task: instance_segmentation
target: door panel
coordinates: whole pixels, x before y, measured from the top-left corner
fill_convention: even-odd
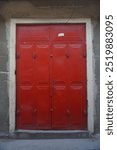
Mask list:
[[[36,42],[45,41],[49,41],[49,26],[45,25],[17,25],[17,41],[24,42],[34,42],[32,43]]]
[[[87,120],[86,113],[87,109],[86,111],[86,60],[84,55],[85,47],[83,42],[79,42],[79,44],[75,43],[69,44],[70,56],[69,63],[70,79],[69,77],[70,92],[69,90],[70,98],[70,102],[71,118],[70,122],[71,124],[71,128],[77,128],[82,129],[86,128],[86,124]],[[77,69],[74,69],[75,68]]]
[[[17,123],[17,128],[22,128],[24,129],[26,127],[28,129],[33,126],[34,126],[35,122],[35,119],[33,114],[34,106],[34,96],[33,98],[34,89],[33,84],[34,86],[33,75],[33,71],[34,73],[33,66],[32,55],[34,47],[32,43],[24,43],[21,42],[17,43],[17,62],[17,67],[18,69],[16,73],[17,75],[16,81],[17,83],[16,89],[17,93]],[[27,63],[24,63],[25,62]]]
[[[71,41],[81,41],[85,40],[85,31],[84,33],[85,29],[85,25],[84,24],[74,25],[70,24],[72,25],[65,24],[67,25],[51,25],[51,33],[50,31],[51,36],[50,37],[52,41],[62,41],[60,42],[66,41],[70,42]]]
[[[53,102],[53,107],[54,109],[52,115],[52,127],[56,129],[86,129],[87,120],[86,111],[86,58],[86,49],[85,44],[86,40],[85,37],[86,37],[85,33],[86,33],[84,24],[80,26],[70,25],[65,25],[57,26],[57,25],[51,27],[51,38],[53,43],[52,46],[53,61],[52,64],[52,78],[54,82],[53,87],[54,87]]]
[[[48,31],[48,27],[46,26],[42,27],[38,26],[32,26],[28,26],[27,28],[22,26],[18,26],[17,29],[17,73],[16,71],[17,76],[16,80],[17,84],[17,114],[17,129],[50,129],[51,125],[51,113],[50,111],[51,103],[49,95],[49,56],[48,58],[49,50],[49,42],[47,41],[49,37]],[[24,85],[28,85],[25,88]],[[23,42],[23,47],[22,45]],[[20,109],[20,114],[19,112]]]
[[[52,103],[53,107],[52,120],[52,127],[55,128],[67,128],[67,127],[69,123],[69,116],[67,114],[67,110],[69,110],[68,90],[68,65],[66,56],[67,52],[67,44],[55,43],[53,43],[52,46],[52,52],[53,56],[52,63],[52,74],[53,90],[53,94]]]
[[[37,117],[37,121],[38,129],[50,129],[51,127],[51,110],[50,112],[51,105],[50,92],[49,94],[50,86],[49,88],[50,81],[49,66],[49,42],[45,41],[38,43],[36,43],[36,60],[34,65],[35,71],[36,69],[35,80],[35,97],[36,101]]]

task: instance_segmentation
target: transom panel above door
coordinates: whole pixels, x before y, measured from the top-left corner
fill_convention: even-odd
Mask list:
[[[32,130],[49,129],[87,129],[87,93],[86,64],[86,28],[85,24],[71,24],[63,25],[65,24],[55,25],[21,25],[17,25],[16,40],[16,101],[17,99],[16,108],[16,129],[28,129]]]

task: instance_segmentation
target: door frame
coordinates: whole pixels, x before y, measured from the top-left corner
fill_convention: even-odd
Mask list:
[[[66,19],[11,19],[9,25],[8,45],[9,51],[9,132],[12,133],[15,131],[16,123],[16,83],[16,73],[15,75],[16,67],[16,57],[15,59],[16,53],[16,25],[19,24],[59,24],[64,24],[66,23]],[[88,111],[87,118],[87,128],[89,132],[93,133],[94,131],[94,91],[95,82],[94,77],[94,68],[93,64],[94,64],[93,56],[93,52],[92,37],[93,30],[90,17],[85,19],[83,18],[79,19],[81,18],[77,19],[70,19],[68,23],[67,21],[67,24],[72,24],[85,23],[86,25],[86,49],[87,57],[86,61],[87,71],[87,113]]]

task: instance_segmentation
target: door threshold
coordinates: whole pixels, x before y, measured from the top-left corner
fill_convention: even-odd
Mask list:
[[[17,130],[13,133],[15,134],[10,135],[10,138],[21,139],[76,139],[79,138],[77,139],[85,138],[83,139],[88,138],[92,138],[92,134],[89,131],[85,130]]]
[[[20,132],[27,133],[85,133],[90,131],[84,130],[17,130],[14,132],[18,133],[22,133]]]

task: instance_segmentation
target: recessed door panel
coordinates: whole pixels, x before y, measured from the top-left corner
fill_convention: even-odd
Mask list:
[[[67,44],[59,43],[53,43],[52,48],[53,59],[52,60],[52,85],[53,91],[52,104],[53,108],[52,119],[52,127],[55,128],[59,129],[62,128],[67,128],[69,125],[69,117],[67,113],[67,112],[69,109],[68,91],[68,69],[67,54]]]
[[[50,82],[50,77],[49,70],[50,66],[49,57],[49,42],[45,41],[46,42],[42,41],[44,42],[36,43],[36,54],[35,63],[34,67],[36,71],[35,78],[35,97],[36,101],[37,117],[37,123],[38,129],[51,129],[51,113],[50,108],[51,110],[51,105],[50,92],[49,94],[50,86],[49,88]]]
[[[17,45],[16,57],[17,63],[17,67],[18,69],[16,73],[17,75],[16,81],[17,81],[16,91],[17,93],[17,123],[17,128],[19,128],[26,129],[24,128],[30,129],[35,123],[35,119],[33,114],[34,108],[34,99],[33,95],[34,91],[33,82],[34,84],[33,77],[33,66],[32,55],[34,47],[35,46],[31,43],[22,42],[18,42]]]
[[[69,82],[70,88],[70,101],[71,119],[71,124],[72,128],[77,128],[82,129],[86,128],[87,116],[86,117],[87,112],[86,107],[86,62],[85,49],[85,45],[84,41],[80,41],[82,42],[69,44],[70,55],[69,64],[70,78]],[[76,68],[78,69],[73,69]]]

